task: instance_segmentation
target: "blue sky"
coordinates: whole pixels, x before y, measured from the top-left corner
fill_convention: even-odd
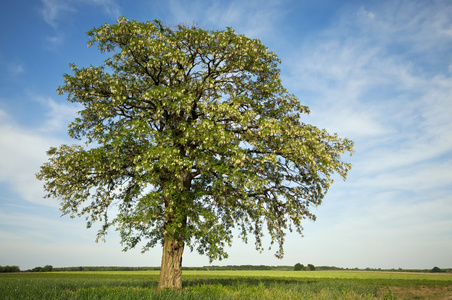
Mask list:
[[[161,250],[156,248],[144,254],[137,250],[122,252],[116,232],[109,233],[106,243],[95,243],[96,228],[86,229],[83,220],[60,216],[57,199],[43,199],[42,185],[33,176],[46,160],[45,152],[49,147],[72,142],[67,136],[67,126],[79,109],[54,91],[63,83],[63,73],[70,73],[68,64],[73,62],[80,66],[97,65],[105,58],[94,48],[87,48],[86,31],[106,23],[114,23],[119,16],[142,21],[160,19],[168,24],[195,23],[204,28],[221,29],[231,25],[237,32],[260,40],[280,57],[283,84],[312,110],[305,121],[354,140],[357,153],[352,157],[344,157],[354,165],[346,182],[339,179],[333,184],[322,205],[316,208],[317,221],[305,223],[304,238],[289,233],[285,245],[285,256],[281,261],[274,257],[275,249],[258,254],[252,241],[246,245],[237,239],[229,250],[230,258],[213,264],[224,265],[257,264],[276,265],[313,264],[355,268],[413,268],[452,267],[452,17],[452,1],[317,1],[263,0],[212,1],[202,0],[136,1],[104,0],[3,1],[0,7],[0,103],[0,265],[17,265],[24,269],[50,264],[54,266],[160,266]],[[186,250],[183,266],[208,266],[208,258]]]

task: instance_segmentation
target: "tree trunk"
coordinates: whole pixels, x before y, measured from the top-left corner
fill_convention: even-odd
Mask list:
[[[182,289],[182,256],[184,248],[184,242],[176,239],[169,239],[165,234],[164,240],[162,258],[161,267],[158,290],[161,290],[165,288],[177,289],[178,290]]]

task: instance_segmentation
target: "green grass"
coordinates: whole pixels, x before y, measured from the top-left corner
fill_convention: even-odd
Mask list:
[[[324,271],[299,272],[293,271],[183,271],[183,277],[184,287],[182,292],[167,291],[157,292],[159,271],[153,271],[108,271],[106,272],[61,272],[39,273],[18,273],[0,274],[0,299],[7,299],[394,299],[408,292],[416,294],[417,299],[425,299],[418,292],[428,287],[432,292],[429,299],[440,299],[447,293],[452,292],[452,275],[362,272]]]

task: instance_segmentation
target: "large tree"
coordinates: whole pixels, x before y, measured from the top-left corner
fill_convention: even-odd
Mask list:
[[[230,245],[235,232],[246,243],[249,234],[254,235],[257,250],[263,250],[262,239],[265,228],[274,243],[280,244],[275,256],[282,257],[285,232],[295,230],[302,235],[302,219],[316,219],[309,208],[319,205],[332,182],[331,175],[337,172],[344,180],[351,165],[341,161],[341,154],[353,151],[353,143],[303,122],[303,116],[310,111],[282,86],[278,67],[280,60],[258,40],[239,35],[231,28],[221,31],[209,31],[193,26],[166,26],[160,21],[142,23],[120,18],[116,24],[100,26],[88,32],[90,46],[96,44],[102,53],[111,53],[102,65],[80,68],[72,64],[73,75],[64,74],[65,84],[58,89],[60,94],[67,94],[70,102],[80,103],[83,108],[69,127],[69,137],[86,142],[71,146],[65,145],[48,150],[49,161],[42,166],[37,178],[44,181],[46,197],[60,198],[62,212],[71,216],[85,216],[89,228],[95,220],[103,222],[97,238],[103,238],[109,228],[114,226],[119,232],[126,251],[143,241],[143,252],[161,242],[163,249],[159,289],[167,287],[181,289],[181,276],[182,256],[185,246],[207,256],[212,260],[226,258],[225,246]]]

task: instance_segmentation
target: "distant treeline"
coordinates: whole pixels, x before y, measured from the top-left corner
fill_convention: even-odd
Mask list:
[[[216,266],[190,267],[183,267],[182,270],[202,270],[206,271],[213,270],[211,271],[220,270],[276,270],[280,271],[305,270],[331,271],[336,270],[341,271],[374,271],[397,272],[413,272],[452,273],[452,268],[441,269],[437,267],[430,269],[404,269],[400,268],[396,269],[366,268],[367,269],[351,268],[344,268],[332,266],[314,266],[310,264],[306,268],[300,264],[296,264],[301,266],[304,268],[297,268],[293,266],[279,266],[257,265],[238,265]],[[36,267],[32,269],[26,270],[26,272],[41,272],[64,271],[141,271],[159,271],[161,267],[129,267],[107,266],[88,266],[66,267],[60,267],[56,268],[50,265],[47,265],[43,267]],[[17,266],[0,266],[0,273],[13,272],[21,272],[20,268]]]
[[[192,267],[182,267],[183,270],[202,270],[206,271],[229,270],[267,270],[290,271],[294,270],[294,266],[279,266],[257,265],[236,265],[218,266],[212,265],[214,266]],[[445,272],[452,273],[452,268],[442,269],[435,267],[432,269],[394,269],[368,268],[364,269],[354,268],[344,268],[332,266],[314,266],[310,264],[306,270],[329,271],[337,270],[338,271],[374,271],[397,272]],[[85,267],[79,266],[81,267],[75,267],[53,268],[53,271],[159,271],[161,267],[112,267],[108,266],[90,267],[89,266]]]
[[[182,267],[183,270],[291,270],[294,268],[291,266],[276,266],[254,265],[241,265],[237,266],[233,265],[227,266],[214,266],[192,267]],[[124,267],[98,266],[94,267],[86,266],[81,266],[77,267],[71,267],[53,268],[53,271],[159,271],[161,267]]]
[[[278,266],[256,265],[228,265],[226,266],[215,266],[193,267],[188,267],[182,269],[191,270],[292,270],[294,266]]]
[[[434,273],[452,273],[452,268],[449,268],[441,269],[435,266],[433,269],[404,269],[400,268],[396,269],[394,268],[390,269],[374,268],[369,268],[369,267],[364,269],[356,268],[343,268],[331,266],[319,266],[315,268],[317,269],[315,270],[321,270],[325,271],[330,270],[356,271],[360,271],[389,272],[414,272],[425,273],[429,272]]]
[[[145,271],[156,270],[160,270],[160,267],[128,267],[106,266],[78,266],[76,267],[57,267],[53,268],[53,271],[69,271],[73,272],[74,271]]]
[[[20,272],[20,268],[17,266],[0,266],[0,273],[5,273],[16,272]]]
[[[28,272],[49,272],[54,271],[54,270],[53,266],[49,265],[47,265],[43,267],[36,267],[32,269],[28,270]]]

